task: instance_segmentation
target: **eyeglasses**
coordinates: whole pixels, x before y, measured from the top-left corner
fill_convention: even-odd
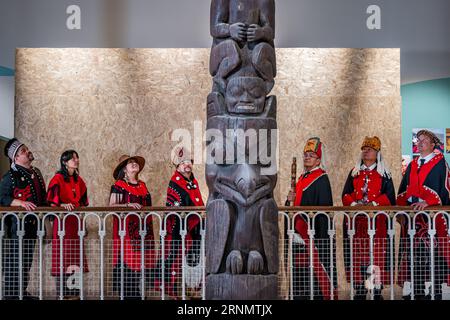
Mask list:
[[[319,157],[315,155],[316,154],[310,153],[304,153],[303,156],[303,158],[311,158],[316,159]]]

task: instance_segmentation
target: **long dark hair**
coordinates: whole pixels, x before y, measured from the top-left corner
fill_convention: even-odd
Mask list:
[[[60,170],[56,173],[59,173],[63,175],[66,182],[70,182],[70,176],[66,166],[66,162],[67,162],[73,158],[73,154],[79,157],[77,152],[74,150],[68,150],[63,152],[60,158]],[[77,182],[79,174],[78,169],[74,171],[73,177],[75,182]]]
[[[127,182],[128,182],[128,178],[126,176],[126,168],[128,164],[129,161],[133,159],[133,158],[129,159],[128,160],[119,172],[117,178],[117,180],[123,180]],[[139,173],[136,173],[136,180],[140,181],[139,180]],[[136,161],[135,159],[134,161]]]

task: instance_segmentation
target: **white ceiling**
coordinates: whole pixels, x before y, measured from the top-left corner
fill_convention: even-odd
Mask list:
[[[14,48],[19,47],[208,47],[211,43],[209,32],[209,0],[0,0],[0,65],[14,68]],[[402,63],[402,84],[438,78],[450,77],[450,0],[277,0],[276,43],[277,47],[400,47]],[[66,27],[66,8],[73,3],[81,6],[81,30],[69,31]],[[381,30],[370,31],[366,28],[367,7],[372,4],[380,5],[381,11]]]

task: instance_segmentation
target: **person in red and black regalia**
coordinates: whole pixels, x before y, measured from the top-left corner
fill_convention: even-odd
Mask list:
[[[47,200],[51,206],[62,207],[68,211],[72,211],[80,207],[85,207],[89,205],[86,184],[79,174],[79,158],[78,153],[74,150],[68,150],[63,152],[60,158],[60,168],[50,182],[48,187]],[[63,263],[62,267],[63,277],[63,294],[65,299],[79,299],[79,280],[76,279],[79,275],[81,271],[80,262],[80,241],[78,232],[82,225],[78,223],[78,219],[74,216],[69,216],[65,219],[64,228],[65,234],[63,238]],[[60,282],[60,240],[58,235],[59,227],[56,218],[53,222],[52,261],[52,275],[57,279],[57,291],[59,294]],[[85,254],[83,257],[83,273],[88,272],[88,268]]]
[[[22,207],[29,211],[34,211],[37,207],[46,206],[46,190],[45,183],[40,170],[32,165],[34,158],[33,154],[26,145],[14,138],[8,141],[4,150],[5,155],[9,158],[11,166],[10,170],[4,175],[0,183],[0,206]],[[19,299],[19,249],[17,232],[18,228],[17,220],[12,216],[5,217],[5,236],[2,249],[4,253],[3,267],[4,279],[0,279],[4,281],[3,288],[4,299]],[[24,299],[29,298],[34,298],[26,292],[29,279],[29,272],[31,267],[37,234],[37,222],[34,217],[28,216],[24,222],[24,240],[22,260],[23,280],[23,291]]]
[[[331,187],[327,172],[325,170],[324,157],[325,159],[325,147],[318,137],[307,139],[303,152],[303,162],[304,170],[299,179],[296,186],[296,191],[294,195],[290,194],[289,200],[294,199],[294,206],[333,206],[333,201]],[[328,220],[325,215],[319,214],[315,220],[315,239],[313,256],[314,278],[314,299],[323,299],[328,300],[331,298],[330,275],[330,262],[329,255],[330,251],[328,229]],[[295,266],[293,274],[294,290],[294,299],[308,299],[310,288],[310,269],[308,224],[302,216],[297,216],[295,223],[294,246],[294,264]],[[333,276],[336,282],[336,275]],[[334,296],[337,297],[336,291]]]
[[[110,206],[117,207],[125,207],[138,210],[143,208],[152,206],[152,199],[145,183],[139,179],[139,174],[143,169],[145,165],[145,158],[138,156],[132,156],[124,155],[119,158],[119,163],[114,171],[113,176],[116,181],[111,188],[110,199]],[[140,218],[135,215],[129,215],[126,219],[123,254],[123,293],[124,299],[140,299],[141,295],[141,249]],[[157,272],[156,266],[159,257],[156,250],[154,237],[152,216],[148,216],[145,228],[146,234],[144,240],[144,271],[146,280],[150,279],[150,284],[153,288],[156,284]],[[114,291],[120,292],[121,288],[121,240],[119,234],[119,219],[114,216],[113,223],[113,285]],[[123,218],[121,223],[125,223],[125,218]]]
[[[175,152],[172,161],[176,169],[169,183],[167,193],[166,206],[171,207],[181,207],[186,206],[191,207],[204,206],[204,204],[198,183],[194,176],[192,169],[193,161],[188,150],[180,146]],[[167,220],[166,251],[166,266],[168,273],[166,276],[166,283],[169,294],[174,297],[179,296],[179,284],[181,277],[181,269],[182,263],[180,226],[179,219],[172,216]],[[201,277],[200,260],[200,248],[197,244],[200,239],[200,219],[196,216],[191,216],[187,222],[187,230],[185,251],[186,253],[186,270],[193,274],[186,274],[186,279],[191,279],[187,286],[194,290],[198,290],[200,285],[199,281]]]
[[[343,206],[388,206],[395,205],[395,191],[391,175],[382,157],[380,139],[376,136],[373,137],[365,137],[361,147],[361,156],[349,174],[342,195]],[[374,257],[373,265],[370,264],[370,243],[368,231],[368,218],[360,214],[355,220],[355,233],[353,243],[353,269],[355,292],[354,300],[365,300],[368,292],[364,281],[372,274],[379,275],[374,282],[374,299],[381,300],[383,283],[389,283],[389,244],[387,237],[388,222],[386,215],[379,215],[376,219],[373,253]],[[350,263],[349,242],[345,240],[345,262],[348,280],[350,280]],[[347,220],[343,228],[346,237],[349,226]]]
[[[397,204],[401,206],[411,205],[414,210],[422,211],[429,206],[450,205],[450,170],[442,153],[433,151],[443,144],[435,134],[427,130],[421,130],[417,134],[420,156],[409,164],[400,185],[397,200]],[[425,282],[431,282],[430,269],[430,239],[428,233],[428,224],[430,217],[422,214],[416,218],[415,225],[416,233],[414,239],[414,291],[415,299],[429,299],[431,295],[425,295]],[[435,299],[442,299],[441,283],[450,283],[450,238],[447,233],[448,223],[443,215],[437,215],[435,224],[436,234],[435,277]],[[408,227],[406,219],[401,219],[402,231],[400,250],[400,268],[398,281],[402,286],[411,281],[410,268],[410,260]],[[405,293],[403,299],[410,299],[409,294]]]

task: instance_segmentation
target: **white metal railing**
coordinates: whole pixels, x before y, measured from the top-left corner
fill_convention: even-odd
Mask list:
[[[0,299],[64,299],[70,297],[99,300],[114,299],[205,299],[205,208],[150,208],[139,211],[113,211],[109,208],[88,208],[69,213],[55,209],[41,209],[35,212],[22,212],[0,207]],[[370,208],[378,211],[363,211],[359,208],[329,207],[325,208],[279,208],[280,252],[279,291],[281,299],[380,299],[450,299],[450,234],[447,225],[450,217],[447,208],[435,209],[424,212],[412,212],[404,208]],[[196,217],[200,220],[197,239],[188,239],[187,221]],[[176,237],[166,228],[168,219],[178,219],[180,227]],[[127,227],[132,219],[139,222],[133,226],[134,239],[127,238]],[[113,218],[118,220],[117,238],[113,239]],[[68,218],[76,232],[67,233]],[[152,230],[147,230],[151,219]]]

